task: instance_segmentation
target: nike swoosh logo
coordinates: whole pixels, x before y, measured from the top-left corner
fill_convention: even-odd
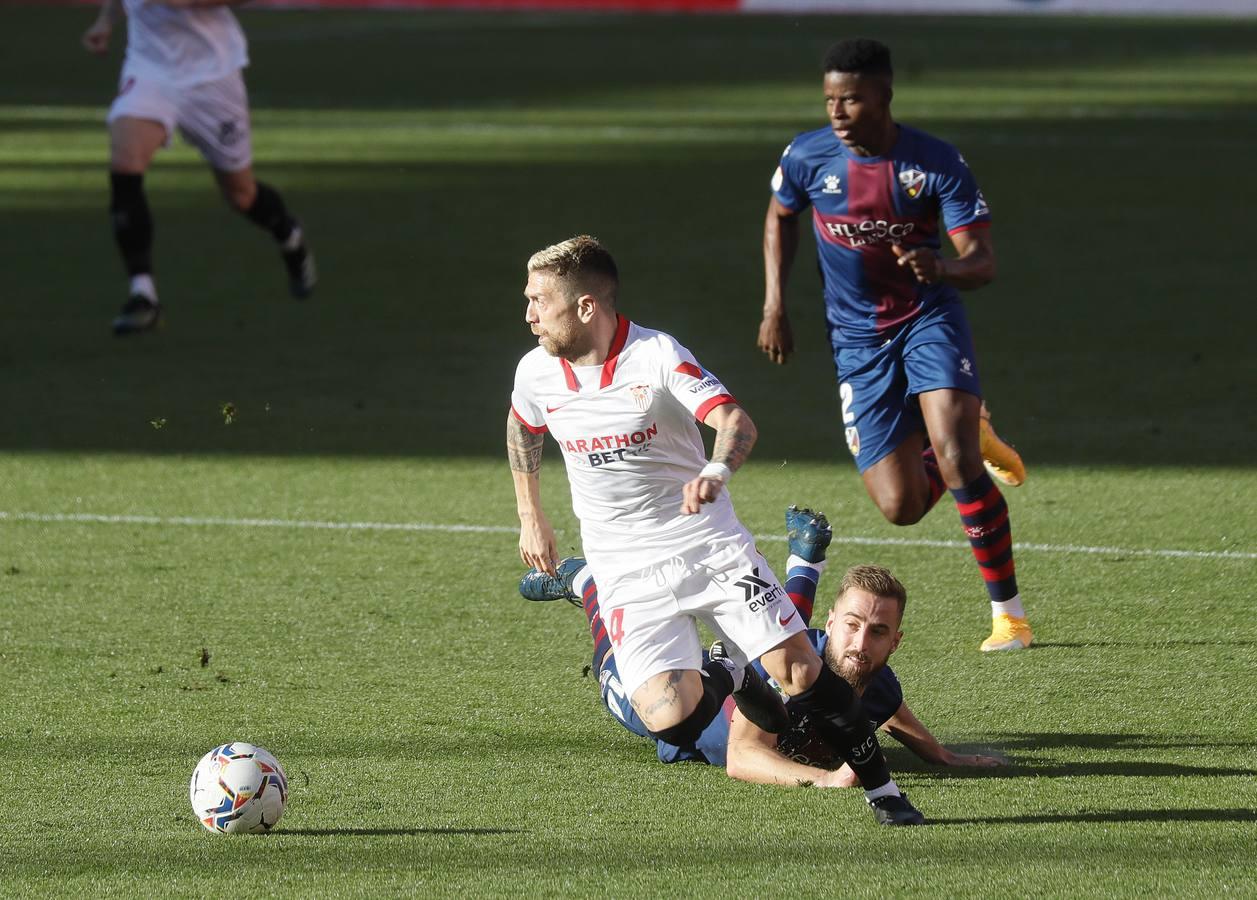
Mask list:
[[[780,614],[778,616],[778,624],[782,626],[786,626],[797,614],[797,610],[789,615],[789,616],[782,618]]]
[[[547,405],[546,409],[548,413],[553,413],[558,411],[565,407],[565,406],[569,404],[563,404],[556,407],[551,407]]]

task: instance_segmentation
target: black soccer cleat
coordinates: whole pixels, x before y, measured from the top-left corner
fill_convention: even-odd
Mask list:
[[[121,336],[151,331],[157,328],[161,321],[161,308],[159,303],[141,294],[133,294],[112,322],[112,329],[115,336]]]
[[[313,294],[318,278],[314,257],[303,232],[296,249],[280,251],[288,273],[290,294],[297,299],[305,299]]]
[[[868,802],[878,823],[882,825],[893,826],[905,826],[920,825],[925,823],[925,818],[922,813],[912,806],[906,795],[901,793],[897,795],[884,795]]]
[[[774,734],[780,734],[790,728],[790,717],[780,695],[761,676],[753,665],[748,664],[742,671],[742,686],[733,692],[732,696],[739,711],[753,724],[765,731]],[[729,655],[722,641],[715,641],[709,651],[709,658],[722,664],[732,672],[736,669],[736,665]]]

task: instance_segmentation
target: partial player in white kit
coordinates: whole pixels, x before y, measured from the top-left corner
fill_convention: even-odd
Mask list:
[[[123,335],[153,330],[162,317],[152,270],[153,222],[143,185],[144,174],[158,148],[169,145],[176,127],[208,162],[226,203],[274,236],[287,270],[290,292],[299,299],[311,295],[318,277],[300,223],[289,213],[277,189],[256,180],[253,173],[249,108],[242,70],[248,63],[246,39],[229,7],[243,0],[103,0],[97,19],[82,37],[84,47],[100,55],[107,51],[113,27],[125,7],[128,24],[127,49],[117,95],[109,111],[111,200],[110,209],[116,242],[130,278],[129,299],[113,322],[114,334]]]
[[[789,598],[734,512],[724,486],[748,456],[756,438],[755,425],[718,380],[671,336],[636,325],[617,313],[618,271],[610,254],[595,239],[581,235],[535,253],[528,264],[526,321],[540,344],[518,364],[506,440],[521,523],[520,552],[523,562],[554,575],[558,556],[555,534],[542,509],[538,482],[544,435],[548,430],[562,450],[588,564],[596,578],[624,690],[648,731],[658,739],[677,745],[693,742],[732,694],[742,713],[766,731],[777,732],[790,724],[779,698],[747,663],[756,656],[796,705],[807,710],[859,777],[879,823],[895,825],[916,824],[924,819],[896,787],[856,693],[820,661]],[[704,664],[696,622],[703,619],[722,639]],[[696,420],[716,430],[712,459],[708,463]]]

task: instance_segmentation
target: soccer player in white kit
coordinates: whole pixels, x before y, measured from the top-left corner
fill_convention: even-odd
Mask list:
[[[318,276],[300,224],[288,211],[278,191],[253,177],[249,108],[242,70],[248,63],[246,37],[229,7],[243,0],[103,0],[98,16],[81,41],[91,53],[106,53],[114,25],[124,8],[128,23],[127,49],[117,94],[107,116],[110,138],[111,214],[115,238],[130,279],[129,299],[113,322],[114,334],[123,335],[153,330],[163,316],[152,274],[153,223],[143,186],[143,177],[157,149],[169,144],[177,127],[210,165],[226,203],[275,237],[288,273],[290,293],[301,299],[311,294]]]
[[[575,512],[581,524],[584,555],[597,581],[624,692],[650,734],[677,746],[695,741],[731,693],[748,718],[773,718],[786,727],[784,709],[764,710],[762,692],[741,696],[763,683],[747,663],[756,658],[858,775],[879,823],[894,825],[918,824],[924,819],[897,788],[855,691],[820,661],[789,598],[734,512],[725,485],[747,457],[756,438],[755,425],[718,380],[671,336],[634,324],[617,312],[618,271],[612,257],[595,239],[581,235],[535,253],[528,264],[526,320],[539,343],[518,365],[507,424],[507,442],[521,524],[520,553],[524,563],[556,575],[557,543],[540,501],[539,474],[544,435],[548,430],[563,451]],[[727,657],[703,663],[696,622],[703,619],[728,645]],[[696,420],[716,430],[712,459],[708,462]]]

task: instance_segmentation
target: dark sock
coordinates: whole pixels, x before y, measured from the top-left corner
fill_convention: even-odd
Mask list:
[[[890,772],[867,715],[852,687],[823,663],[820,673],[813,686],[791,698],[790,705],[806,712],[823,739],[849,763],[866,791],[872,790],[887,784],[891,779]]]
[[[703,695],[693,712],[682,722],[668,728],[650,732],[654,738],[676,746],[683,746],[695,743],[721,709],[725,700],[730,696],[733,690],[732,676],[724,665],[718,662],[710,661],[703,665]]]
[[[273,188],[262,182],[258,182],[254,204],[246,211],[246,216],[257,225],[269,231],[278,242],[285,242],[290,236],[297,223],[295,219],[288,213],[281,195]]]
[[[939,467],[936,454],[932,447],[927,447],[922,454],[922,458],[929,487],[930,494],[927,511],[935,505],[947,489]]]
[[[1001,602],[1013,599],[1018,594],[1007,506],[1001,492],[985,470],[981,476],[963,487],[952,491],[974,556],[980,567],[991,601]]]
[[[143,174],[110,172],[111,190],[110,211],[115,239],[129,276],[152,274],[151,251],[153,239],[153,222],[143,187]]]

